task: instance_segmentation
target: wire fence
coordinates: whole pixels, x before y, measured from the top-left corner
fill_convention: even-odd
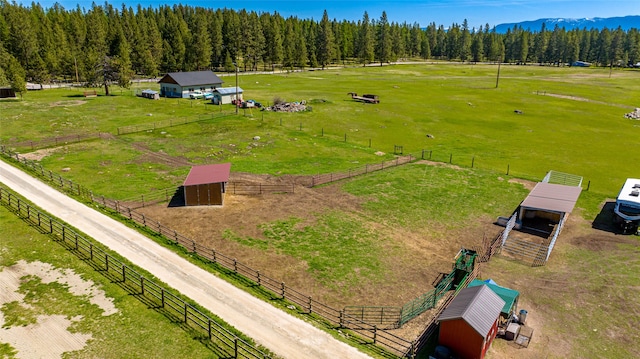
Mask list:
[[[233,114],[220,111],[222,112],[207,114],[203,114],[193,117],[177,118],[160,121],[120,127],[117,128],[117,135],[123,135],[133,133],[156,130],[157,129],[165,128],[197,122],[207,120],[227,117]]]
[[[135,269],[123,263],[110,252],[97,245],[65,224],[51,217],[23,200],[15,194],[0,186],[0,202],[26,221],[52,236],[64,246],[84,261],[90,261],[96,269],[108,277],[115,277],[115,281],[136,297],[144,297],[145,303],[161,311],[167,316],[174,320],[178,320],[191,328],[204,334],[224,357],[235,358],[270,358],[270,356],[234,333],[174,293],[142,275]]]

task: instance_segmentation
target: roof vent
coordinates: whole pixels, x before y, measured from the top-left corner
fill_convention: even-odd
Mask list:
[[[636,189],[634,188],[640,188],[640,183],[636,183],[638,184],[634,184],[634,186],[632,188]]]
[[[635,197],[639,197],[640,193],[640,191],[636,190],[635,190],[631,192],[630,195],[631,196]]]

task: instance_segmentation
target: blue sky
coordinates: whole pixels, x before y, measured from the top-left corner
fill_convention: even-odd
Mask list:
[[[432,22],[446,27],[454,23],[460,24],[467,18],[470,27],[480,27],[487,23],[492,26],[502,23],[509,23],[546,18],[579,18],[610,17],[632,15],[640,15],[640,0],[583,0],[579,1],[569,0],[398,0],[394,1],[380,0],[326,0],[322,1],[306,0],[260,0],[224,1],[198,0],[168,1],[141,0],[134,1],[110,0],[109,3],[118,8],[123,3],[134,8],[140,3],[143,7],[180,3],[195,6],[253,10],[259,12],[277,12],[285,17],[292,16],[320,20],[326,9],[330,19],[360,20],[366,10],[371,19],[379,19],[383,11],[386,11],[389,21],[413,23],[417,22],[423,27]],[[75,8],[78,3],[81,7],[90,8],[92,0],[57,0],[67,9]],[[50,7],[56,0],[39,1],[43,7]],[[32,1],[20,1],[28,6]],[[102,4],[103,0],[96,0],[96,4]]]

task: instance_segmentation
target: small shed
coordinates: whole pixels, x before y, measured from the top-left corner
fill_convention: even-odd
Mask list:
[[[0,87],[0,98],[15,98],[16,96],[15,92],[12,88],[8,87]]]
[[[440,323],[438,343],[449,348],[459,357],[463,359],[483,359],[497,333],[498,322],[500,313],[506,303],[486,285],[464,288],[459,293],[441,314],[438,319]]]
[[[160,95],[166,97],[189,98],[189,95],[195,91],[207,92],[211,92],[215,89],[222,86],[223,81],[214,73],[209,70],[204,71],[178,72],[165,74],[159,81],[160,87]]]
[[[501,311],[501,317],[504,319],[508,319],[513,312],[517,309],[517,304],[519,297],[519,292],[515,290],[500,286],[496,283],[490,279],[485,281],[474,279],[467,287],[473,287],[485,285],[487,286],[502,299],[506,302],[505,303]]]
[[[145,98],[156,100],[159,100],[159,93],[156,91],[150,89],[146,89],[146,90],[141,91],[141,96]]]
[[[238,98],[239,101],[243,101],[242,100],[243,89],[239,87],[231,87],[227,88],[216,88],[213,92],[212,103],[217,105],[222,104],[232,104],[234,99]]]
[[[183,184],[185,203],[186,206],[208,205],[223,205],[224,195],[226,191],[226,185],[229,179],[231,163],[225,163],[223,164],[216,164],[197,166],[192,167],[188,175]]]

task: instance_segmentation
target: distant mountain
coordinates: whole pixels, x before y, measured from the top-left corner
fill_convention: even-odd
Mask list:
[[[517,25],[525,30],[536,32],[540,31],[542,24],[545,23],[547,30],[553,30],[557,23],[560,28],[564,27],[567,31],[573,29],[581,29],[585,28],[590,29],[594,28],[600,30],[606,27],[611,30],[616,29],[619,25],[625,32],[632,28],[640,29],[640,15],[631,15],[633,16],[602,18],[583,18],[579,19],[561,18],[547,18],[524,22],[500,24],[496,26],[496,32],[501,33],[506,33],[508,29],[513,29],[514,25]]]

